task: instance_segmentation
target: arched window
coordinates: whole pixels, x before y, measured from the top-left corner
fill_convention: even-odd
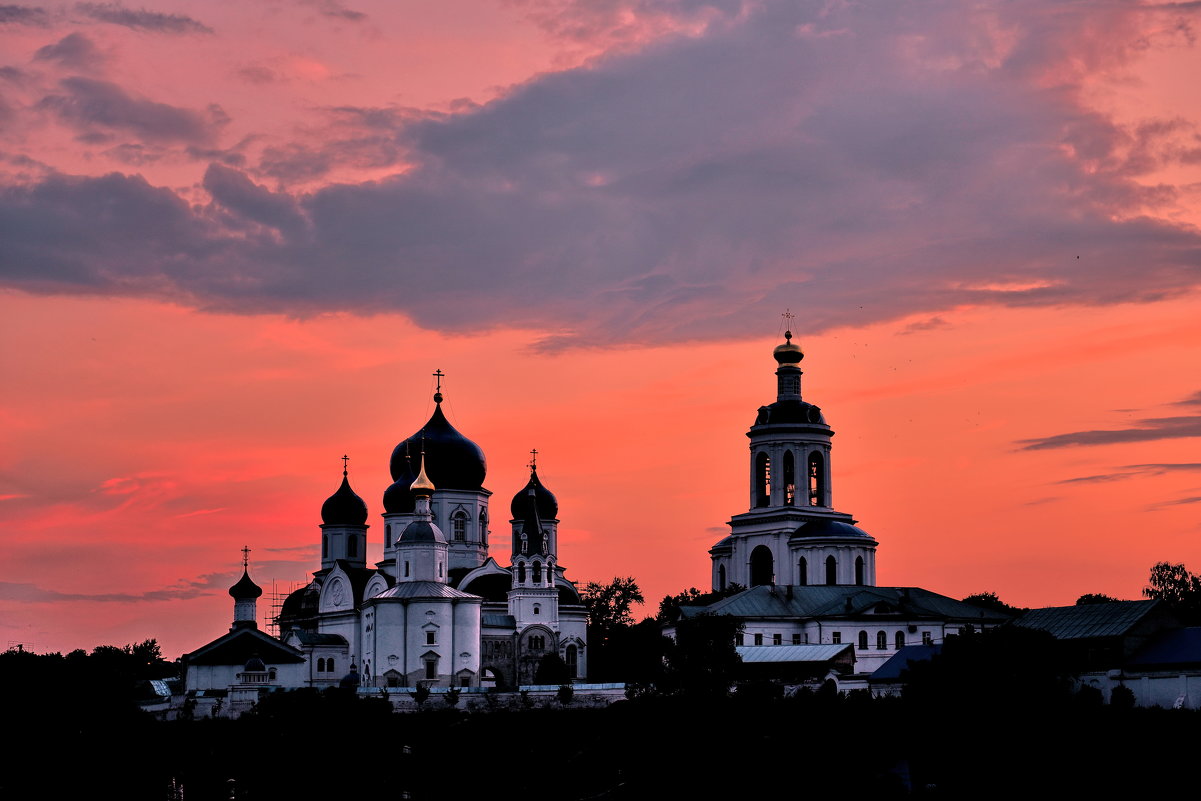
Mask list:
[[[855,584],[859,586],[864,585],[864,563],[861,556],[857,556],[855,563]]]
[[[526,554],[529,550],[528,535],[523,532],[521,536],[521,553]]]
[[[335,661],[332,657],[326,660],[326,671],[331,673],[335,672]]]
[[[858,637],[858,650],[864,651],[868,649],[868,633],[865,631],[860,631]]]
[[[767,546],[759,545],[752,552],[750,558],[750,580],[751,586],[756,586],[774,583],[774,559],[771,551]]]
[[[808,483],[809,505],[814,506],[824,506],[826,492],[824,474],[824,460],[822,454],[816,451],[810,454],[808,461]]]
[[[404,577],[410,577],[410,562],[405,560],[404,565]]]
[[[540,615],[540,605],[538,604],[534,604],[533,607],[533,614],[536,615]]]
[[[521,562],[518,566],[518,582],[522,584],[526,581],[526,574],[525,563]]]
[[[532,568],[532,582],[535,584],[541,584],[542,580],[542,564],[538,561],[534,561]]]
[[[837,565],[835,557],[831,555],[827,557],[825,564],[826,582],[827,585],[833,585],[837,584]]]
[[[574,644],[566,646],[564,660],[566,665],[569,679],[578,677],[578,648]]]
[[[466,512],[460,509],[455,512],[452,516],[452,539],[457,542],[462,542],[466,540],[466,532],[467,516]]]
[[[905,635],[903,631],[898,631],[895,635],[895,648],[899,650],[905,647]]]
[[[385,549],[389,548],[391,545],[392,528],[389,524],[385,529],[385,536],[384,545]]]
[[[796,485],[794,455],[791,450],[786,450],[784,455],[783,464],[783,478],[785,498],[784,503],[789,506],[794,505],[795,501]]]
[[[757,456],[755,465],[756,507],[765,507],[770,505],[771,487],[771,479],[770,458],[766,452],[760,452]]]
[[[348,535],[347,546],[347,553],[348,557],[357,557],[358,545],[357,537],[352,534]]]
[[[321,673],[325,672],[325,659],[320,657],[317,661],[317,672]]]
[[[887,650],[887,634],[883,631],[879,631],[876,636],[876,646],[877,650]]]
[[[718,587],[719,591],[724,591],[726,587],[726,569],[724,565],[720,565],[718,571]]]
[[[808,584],[808,572],[807,559],[804,557],[800,557],[798,565],[799,584],[803,586]]]
[[[487,545],[488,543],[488,518],[486,509],[481,509],[479,515],[480,537],[482,544]]]
[[[328,536],[323,533],[322,538],[322,558],[326,558],[328,555]]]

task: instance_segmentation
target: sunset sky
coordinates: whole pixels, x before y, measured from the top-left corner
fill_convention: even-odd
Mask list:
[[[391,449],[429,418],[435,368],[444,370],[447,417],[487,453],[495,533],[537,447],[540,477],[560,498],[560,559],[576,582],[635,576],[653,613],[661,596],[709,583],[708,548],[748,504],[746,430],[776,390],[771,355],[788,308],[805,355],[804,398],[822,407],[834,429],[833,502],[879,540],[878,583],[922,587],[956,597],[987,590],[1018,606],[1069,604],[1086,591],[1137,598],[1153,562],[1170,559],[1201,571],[1201,198],[1201,8],[1194,4],[934,0],[896,3],[589,0],[152,0],[0,5],[0,641],[46,652],[158,638],[170,659],[227,631],[243,545],[251,547],[251,576],[269,592],[301,583],[318,565],[320,503],[339,486],[342,454],[376,524]]]

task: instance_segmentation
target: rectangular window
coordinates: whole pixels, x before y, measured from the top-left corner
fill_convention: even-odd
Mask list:
[[[931,632],[927,631],[923,631],[921,636],[922,638],[922,645],[927,646],[932,645],[932,639]]]
[[[426,645],[432,645],[436,644],[436,631],[430,630],[426,632]]]
[[[754,636],[754,645],[759,646],[763,645],[763,633],[755,633]]]
[[[782,634],[776,632],[773,636],[773,645],[782,645]]]
[[[737,646],[741,646],[745,645],[745,638],[744,634],[740,633],[737,636]]]
[[[836,631],[831,634],[831,638],[832,636],[831,642],[834,644],[841,644],[841,632]]]
[[[801,645],[801,633],[794,633],[792,636],[792,645]]]

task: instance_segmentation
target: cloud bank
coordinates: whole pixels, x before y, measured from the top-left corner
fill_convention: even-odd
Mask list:
[[[539,76],[487,104],[444,113],[341,108],[342,128],[324,145],[289,143],[242,169],[213,165],[203,181],[212,202],[198,205],[136,176],[55,177],[0,190],[0,282],[30,291],[147,295],[239,312],[399,311],[437,330],[516,325],[557,332],[544,346],[663,341],[738,335],[785,304],[809,310],[798,327],[807,332],[972,304],[1032,305],[1152,302],[1201,283],[1201,233],[1148,214],[1173,207],[1175,188],[1139,183],[1149,172],[1201,156],[1193,127],[1184,121],[1152,121],[1131,131],[1083,104],[1081,88],[1089,76],[1120,69],[1148,47],[1168,45],[1166,30],[1187,30],[1189,7],[1153,11],[1142,5],[1068,6],[1040,1],[1012,3],[917,2],[880,5],[785,3],[679,11],[693,29],[565,71]],[[134,97],[114,84],[71,77],[44,104],[72,125],[158,143],[213,143],[220,131],[204,114]],[[291,180],[316,181],[341,158],[395,170],[378,181],[289,191]],[[1194,436],[1195,418],[1164,418],[1126,436]],[[1032,449],[1112,439],[1115,432],[1082,432],[1025,444]]]

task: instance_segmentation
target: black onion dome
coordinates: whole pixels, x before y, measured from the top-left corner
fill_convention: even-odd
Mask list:
[[[810,521],[803,524],[793,533],[791,538],[813,538],[844,537],[871,538],[870,534],[858,527],[846,522],[824,519]]]
[[[408,524],[398,539],[397,543],[432,542],[445,542],[445,538],[437,527],[427,520],[417,520]]]
[[[410,458],[402,458],[401,473],[395,480],[384,492],[383,501],[384,508],[386,513],[412,513],[415,509],[416,495],[411,491],[411,486],[417,478],[412,469],[412,464]]]
[[[324,524],[333,525],[349,525],[360,526],[366,524],[368,513],[367,505],[350,487],[345,470],[339,489],[323,503],[321,510],[322,519]]]
[[[827,426],[826,420],[819,407],[801,400],[790,399],[778,401],[760,408],[754,425],[812,425]]]
[[[533,488],[538,516],[543,519],[552,520],[557,519],[558,507],[557,500],[554,494],[541,483],[535,471],[532,471],[528,482],[513,498],[511,504],[511,511],[512,519],[523,519],[528,509],[528,498],[530,489]]]
[[[411,454],[415,460],[424,448],[425,457],[424,466],[429,479],[437,489],[480,490],[486,475],[486,461],[482,449],[455,429],[446,418],[439,403],[432,416],[422,429],[396,446],[390,459],[390,471],[394,481],[399,478],[406,465],[406,453]]]
[[[256,599],[263,595],[263,590],[249,578],[247,571],[244,569],[243,575],[239,581],[229,589],[230,596],[237,600],[243,600]]]

